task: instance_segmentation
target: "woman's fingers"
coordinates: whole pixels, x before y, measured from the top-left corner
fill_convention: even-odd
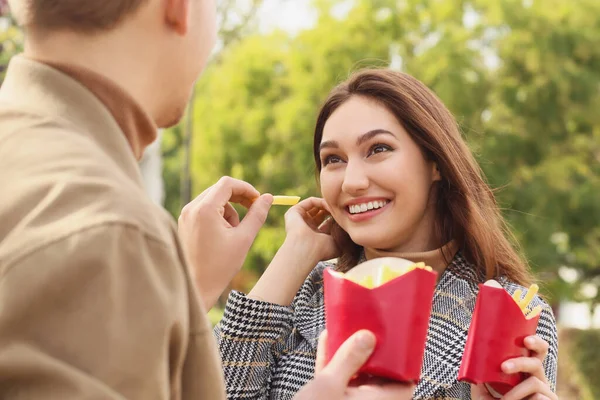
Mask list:
[[[320,226],[319,224],[318,230],[323,233],[328,235],[331,234],[331,231],[333,223],[333,218],[330,216],[328,216]]]
[[[545,372],[541,360],[535,357],[521,357],[517,358],[511,359],[502,364],[502,371],[507,374],[524,373],[534,376],[540,380],[546,382]]]
[[[480,384],[478,385],[471,385],[471,397],[472,399],[481,400],[494,400],[494,398],[489,392],[484,384]]]
[[[543,362],[548,354],[549,346],[548,342],[536,335],[527,337],[524,341],[525,347],[529,350],[533,352],[532,356],[538,359]]]
[[[547,398],[551,400],[558,400],[558,397],[552,391],[547,383],[542,381],[535,376],[531,376],[512,389],[501,398],[504,400],[511,400],[534,399],[542,399]]]
[[[318,231],[320,226],[325,220],[329,216],[329,212],[325,208],[325,203],[323,199],[314,197],[310,197],[300,202],[288,212],[296,212],[300,214],[305,221],[313,230]]]

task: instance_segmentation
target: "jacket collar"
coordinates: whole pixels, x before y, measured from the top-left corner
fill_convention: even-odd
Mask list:
[[[58,121],[73,126],[73,131],[89,140],[93,140],[138,186],[143,187],[143,180],[136,160],[124,133],[110,111],[91,91],[76,80],[65,74],[47,65],[24,57],[20,55],[12,58],[7,71],[6,77],[0,90],[0,101],[13,105],[19,109],[39,115],[42,119],[40,123],[54,124]]]

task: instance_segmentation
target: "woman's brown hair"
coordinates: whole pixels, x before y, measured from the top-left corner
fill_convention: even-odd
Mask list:
[[[461,135],[455,119],[437,96],[421,82],[407,74],[383,69],[366,69],[355,73],[347,80],[333,89],[324,103],[318,116],[314,136],[314,156],[318,173],[322,168],[319,151],[325,124],[334,111],[353,96],[360,96],[375,101],[384,106],[393,114],[423,151],[425,157],[437,163],[442,179],[437,183],[436,224],[435,230],[441,245],[454,239],[466,260],[477,266],[487,279],[503,276],[521,285],[529,285],[531,278],[528,267],[511,242],[516,243],[502,216],[492,190],[484,179],[482,171]],[[354,243],[346,232],[334,223],[332,232],[342,252],[338,260],[338,269],[345,272],[357,264],[361,253],[361,247]]]

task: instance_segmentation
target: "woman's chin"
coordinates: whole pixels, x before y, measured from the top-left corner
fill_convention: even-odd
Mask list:
[[[394,247],[390,245],[390,239],[382,235],[376,235],[372,232],[359,232],[350,234],[352,241],[362,247],[366,248],[377,249],[382,249],[390,248]]]

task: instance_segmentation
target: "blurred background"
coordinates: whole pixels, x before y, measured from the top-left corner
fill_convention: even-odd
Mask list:
[[[159,132],[159,140],[149,148],[140,163],[150,196],[177,217],[185,204],[225,174],[246,180],[263,192],[303,196],[319,195],[312,158],[312,135],[318,107],[330,89],[358,68],[371,66],[395,68],[415,76],[433,89],[453,112],[488,179],[540,283],[541,290],[552,305],[560,327],[559,398],[564,399],[600,399],[600,163],[600,0],[218,0],[219,41],[207,70],[197,84],[185,119],[177,126]],[[284,239],[284,209],[274,207],[242,270],[230,287],[247,292],[252,287]],[[10,57],[22,48],[22,36],[5,9],[0,20],[0,65],[2,76]],[[226,295],[211,313],[213,323],[220,319]]]

